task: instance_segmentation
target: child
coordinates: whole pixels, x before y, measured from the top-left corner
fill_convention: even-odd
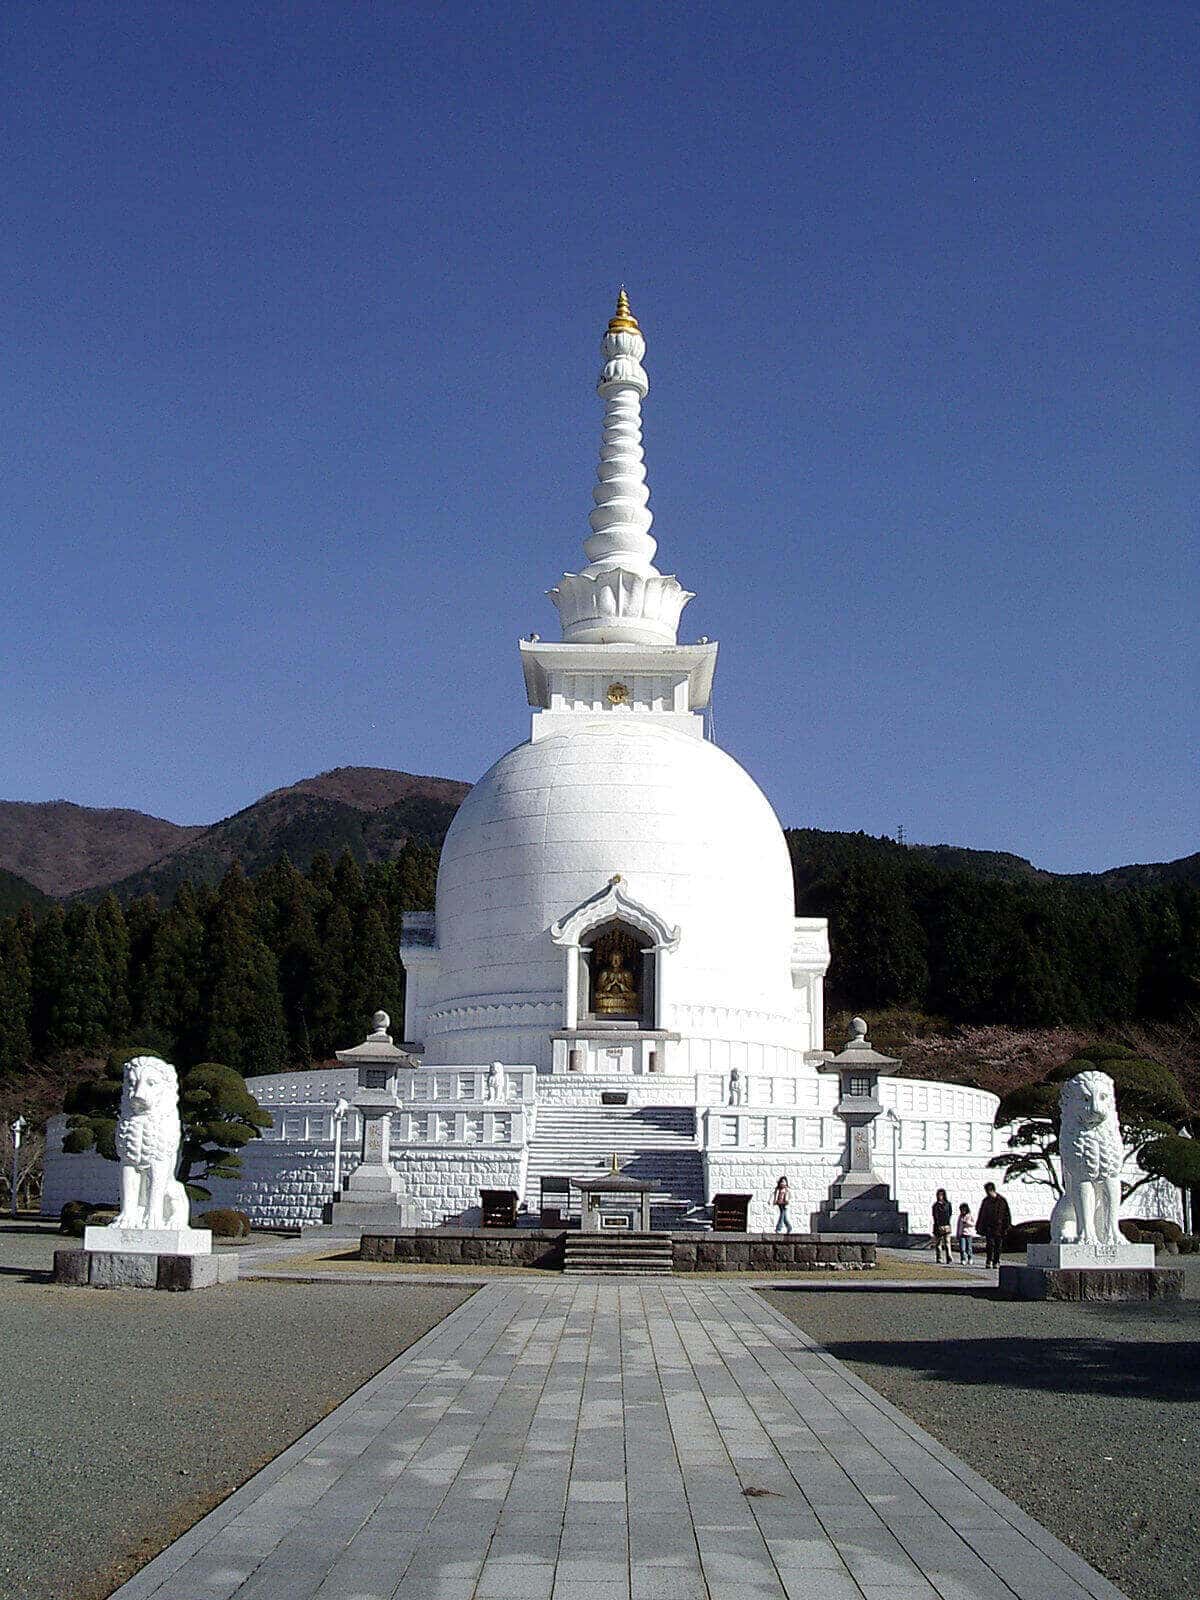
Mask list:
[[[959,1247],[960,1264],[973,1264],[973,1238],[975,1227],[975,1221],[967,1203],[960,1204],[956,1225],[956,1235]]]

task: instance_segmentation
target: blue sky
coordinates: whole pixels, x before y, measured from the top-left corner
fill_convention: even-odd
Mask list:
[[[556,628],[546,589],[580,562],[599,436],[598,339],[622,281],[649,339],[646,443],[660,565],[696,591],[680,636],[721,639],[715,710],[718,739],[759,778],[784,822],[1012,850],[1063,871],[1188,854],[1200,844],[1195,784],[1197,84],[1200,15],[1191,4],[528,5],[43,3],[0,12],[0,182],[3,186],[0,524],[9,594],[0,646],[0,797],[130,805],[184,822],[215,820],[273,787],[339,764],[381,765],[472,779],[528,731],[515,639]]]

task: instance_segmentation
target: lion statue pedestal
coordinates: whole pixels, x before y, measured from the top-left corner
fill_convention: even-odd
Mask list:
[[[176,1068],[155,1056],[140,1056],[125,1063],[115,1142],[120,1164],[120,1211],[110,1226],[85,1228],[83,1250],[55,1252],[55,1278],[57,1282],[94,1287],[198,1288],[237,1279],[236,1257],[212,1255],[212,1233],[189,1226],[189,1200],[176,1175],[181,1139]]]
[[[1000,1294],[1022,1299],[1131,1300],[1180,1297],[1183,1273],[1156,1269],[1154,1245],[1129,1243],[1121,1235],[1118,1224],[1125,1153],[1116,1107],[1114,1082],[1108,1074],[1094,1070],[1080,1073],[1063,1083],[1060,1093],[1060,1149],[1063,1189],[1051,1216],[1051,1243],[1028,1246],[1025,1267],[1001,1266]]]

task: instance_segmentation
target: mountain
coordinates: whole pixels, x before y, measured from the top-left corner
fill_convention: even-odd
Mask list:
[[[1139,864],[1113,868],[1100,873],[1053,873],[1015,854],[942,844],[902,844],[888,837],[846,832],[787,828],[786,832],[798,878],[816,879],[825,863],[845,858],[847,851],[863,860],[890,861],[894,867],[921,861],[940,872],[963,873],[978,879],[1016,883],[1124,889],[1150,888],[1171,883],[1200,887],[1200,853],[1168,862]]]
[[[1055,875],[1037,867],[1024,858],[1004,852],[974,850],[969,848],[941,844],[937,845],[914,845],[907,847],[941,869],[968,872],[977,877],[1013,881],[1050,881]]]
[[[1165,863],[1136,864],[1109,869],[1099,874],[1071,874],[1072,881],[1118,887],[1136,887],[1172,883],[1200,884],[1200,852]]]
[[[1037,867],[1024,858],[1004,852],[982,851],[942,844],[938,845],[914,845],[909,847],[940,868],[967,872],[982,878],[1046,883],[1056,881],[1095,887],[1143,888],[1172,883],[1200,885],[1200,852],[1169,862],[1134,864],[1113,868],[1097,873],[1056,874]]]
[[[37,803],[0,801],[0,868],[19,876],[48,896],[64,896],[82,890],[104,886],[145,867],[205,830],[198,827],[186,827],[133,810],[86,807],[61,800]]]
[[[338,802],[369,812],[383,811],[401,801],[415,798],[450,804],[457,809],[471,786],[465,783],[438,777],[416,775],[390,769],[357,767],[336,768],[272,793],[276,794],[303,793]]]
[[[0,912],[46,895],[97,898],[110,887],[125,901],[149,892],[168,900],[183,879],[215,883],[235,861],[250,875],[286,854],[303,869],[320,850],[335,858],[347,849],[360,861],[391,860],[408,841],[437,846],[470,786],[455,780],[376,767],[341,767],[275,790],[230,817],[206,826],[185,827],[134,811],[90,808],[61,801],[45,803],[0,802]],[[1120,866],[1098,874],[1054,874],[1014,854],[948,845],[902,845],[889,839],[805,829],[789,831],[800,880],[846,849],[898,860],[925,859],[933,868],[994,880],[1121,888],[1148,887],[1172,883],[1200,885],[1200,853],[1171,862]]]
[[[167,901],[183,881],[216,883],[235,862],[250,876],[286,855],[301,869],[307,869],[314,855],[323,850],[335,859],[347,849],[361,862],[395,858],[408,840],[438,846],[469,786],[457,781],[374,768],[341,768],[271,792],[245,809],[205,829],[163,858],[108,885],[124,902],[150,892]]]

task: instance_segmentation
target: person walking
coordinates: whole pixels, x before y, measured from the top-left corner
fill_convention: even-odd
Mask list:
[[[1011,1211],[1007,1200],[998,1193],[994,1182],[987,1182],[985,1186],[985,1197],[980,1206],[978,1217],[978,1230],[984,1236],[986,1249],[986,1267],[999,1267],[1005,1236],[1012,1224]]]
[[[975,1227],[975,1220],[971,1214],[969,1205],[965,1202],[960,1204],[956,1225],[956,1236],[958,1241],[960,1264],[968,1265],[973,1264],[973,1238]]]
[[[791,1233],[792,1229],[788,1212],[790,1192],[787,1176],[781,1174],[775,1188],[772,1203],[778,1208],[778,1218],[775,1231]]]
[[[938,1189],[932,1209],[932,1226],[935,1255],[935,1262],[940,1263],[944,1257],[946,1265],[951,1263],[950,1248],[952,1209],[945,1189]]]

